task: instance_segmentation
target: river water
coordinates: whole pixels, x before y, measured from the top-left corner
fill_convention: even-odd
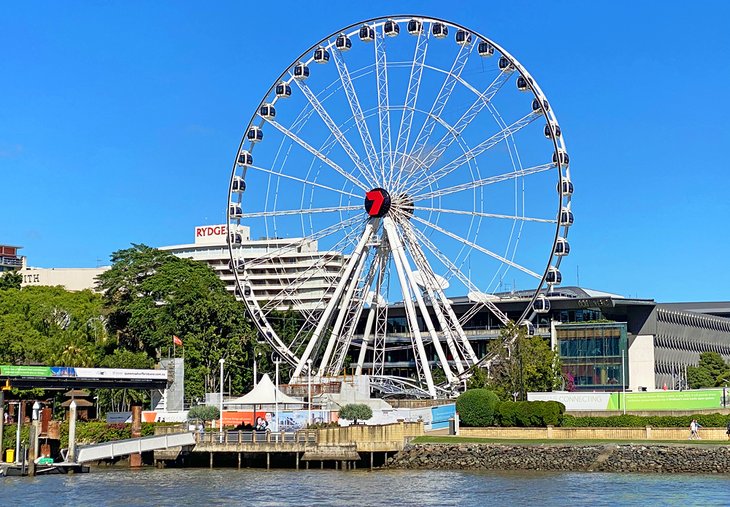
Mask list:
[[[488,505],[503,506],[528,505],[536,507],[541,506],[665,505],[702,506],[730,505],[730,475],[682,475],[531,472],[433,471],[368,471],[306,470],[214,469],[144,469],[136,471],[121,468],[93,469],[90,474],[45,476],[33,478],[0,478],[0,504],[4,506],[53,505],[85,506],[176,505],[245,505],[278,506],[286,505],[337,506],[403,505],[414,506]]]

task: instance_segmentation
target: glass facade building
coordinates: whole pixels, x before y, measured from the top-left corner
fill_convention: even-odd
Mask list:
[[[626,358],[627,346],[627,324],[620,322],[610,322],[608,323],[574,323],[557,325],[555,329],[558,349],[563,373],[572,376],[576,390],[599,391],[615,391],[629,386],[628,371],[628,364],[622,365],[622,359]]]

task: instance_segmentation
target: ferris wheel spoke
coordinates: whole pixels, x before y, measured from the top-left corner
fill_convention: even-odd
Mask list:
[[[328,190],[351,197],[360,198],[363,196],[325,185],[307,179],[301,178],[285,173],[276,171],[258,166],[251,165],[247,168],[251,169],[278,177],[302,183],[306,185],[311,185],[311,186]]]
[[[553,219],[536,218],[516,215],[509,215],[488,213],[469,210],[462,210],[442,208],[418,206],[418,210],[442,213],[456,214],[470,216],[475,216],[487,218],[491,218],[513,220],[534,222],[556,224],[557,220]]]
[[[380,135],[380,146],[383,159],[381,163],[381,175],[384,186],[386,181],[386,168],[392,175],[393,165],[393,154],[391,148],[391,132],[389,102],[387,72],[387,56],[383,40],[384,36],[380,30],[374,30],[374,37],[375,60],[378,102],[378,115]]]
[[[410,136],[414,113],[419,91],[428,44],[430,30],[423,26],[419,32],[409,78],[403,110],[401,117],[398,133],[395,151],[396,160],[395,165],[398,166],[398,174],[391,174],[390,182],[392,185],[394,179],[397,181],[405,163],[408,144]]]
[[[454,131],[456,135],[450,132],[445,134],[437,144],[425,157],[424,166],[430,167],[439,160],[446,151],[480,113],[484,107],[488,105],[511,75],[512,72],[502,71],[487,88],[484,92],[479,95],[469,108],[457,121],[454,126]],[[402,186],[406,186],[409,182],[405,181]]]
[[[350,211],[359,210],[363,209],[362,205],[352,205],[350,206],[343,206],[320,208],[308,208],[304,207],[300,209],[277,210],[245,213],[241,214],[241,220],[245,219],[265,217],[276,217],[290,215],[303,215],[323,213],[332,213]]]
[[[246,262],[246,267],[254,267],[268,263],[279,256],[292,250],[297,249],[305,242],[318,241],[343,230],[352,227],[364,219],[360,216],[354,216],[327,227],[307,236],[300,238],[294,238],[280,247],[270,250],[265,253]]]
[[[555,168],[557,166],[553,163],[548,163],[518,170],[472,181],[461,184],[443,188],[422,194],[415,195],[412,197],[415,202],[441,197],[451,194],[494,184],[501,182],[544,172]]]
[[[427,145],[428,140],[430,139],[436,124],[440,119],[456,84],[474,47],[473,43],[466,45],[461,45],[449,72],[448,72],[431,108],[425,121],[421,127],[411,150],[412,158],[419,159]]]
[[[267,119],[266,121],[282,133],[294,141],[307,151],[335,170],[336,172],[356,186],[364,190],[367,190],[367,185],[360,181],[342,168],[339,165],[295,134],[279,123],[271,119]]]
[[[371,171],[361,159],[344,134],[331,117],[323,105],[305,82],[295,79],[294,81],[330,131],[332,136],[336,139],[338,143],[346,153],[366,181],[367,185],[360,183],[357,184],[362,188],[366,186],[373,186],[377,178],[374,172]]]
[[[433,223],[414,215],[413,215],[412,219],[451,238],[491,257],[509,266],[519,270],[541,281],[542,276],[529,269],[471,241],[445,229]]]
[[[330,300],[322,314],[321,318],[297,364],[293,373],[293,378],[298,378],[320,340],[320,338],[329,324],[343,294],[348,284],[350,283],[352,274],[360,262],[360,258],[367,249],[367,244],[373,234],[374,226],[373,220],[369,220],[365,225],[365,229],[357,245],[351,255],[348,261],[347,266]]]
[[[406,191],[410,194],[415,194],[422,189],[437,182],[468,162],[473,159],[504,141],[526,127],[541,116],[533,113],[529,113],[512,124],[504,128],[484,141],[469,150],[465,152],[435,171],[431,173],[424,171],[423,176],[420,180],[416,179],[406,186]]]
[[[358,96],[353,84],[349,70],[340,51],[335,49],[332,53],[351,110],[361,139],[367,156],[371,171],[374,176],[378,173],[377,168],[381,166],[377,153],[362,110]]]
[[[447,343],[459,375],[465,371],[461,359],[462,357],[474,364],[478,361],[477,357],[437,279],[435,274],[417,240],[414,233],[414,229],[407,220],[402,220],[402,227],[405,232],[406,244],[423,277],[424,286],[432,303],[433,308],[441,327],[445,333],[447,339]]]
[[[436,276],[418,245],[413,233],[410,223],[401,219],[399,223],[404,233],[405,245],[414,261],[421,275],[421,281],[424,291],[428,297],[439,325],[446,338],[446,342],[459,375],[465,370],[461,360],[461,354],[456,344],[454,333],[458,327],[458,321],[454,320],[449,321],[449,316],[444,307],[450,308],[447,300],[440,289]],[[448,382],[455,382],[453,376]]]
[[[316,276],[320,276],[324,273],[320,272],[335,258],[332,256],[321,256],[310,266],[300,273],[294,278],[290,280],[287,286],[276,294],[270,297],[270,300],[261,308],[265,311],[274,309],[283,299],[292,298],[302,286]],[[357,229],[353,229],[350,233],[344,236],[335,244],[329,250],[335,252],[343,251],[352,238],[360,233]],[[333,280],[337,280],[342,274],[346,266],[343,261],[338,272],[329,274],[325,271],[325,278]],[[321,308],[322,304],[327,298],[328,294],[325,290],[319,300],[310,305],[314,308]]]
[[[478,290],[475,284],[455,265],[453,261],[439,249],[436,246],[426,235],[417,228],[413,227],[414,234],[418,239],[446,268],[450,273],[454,276],[470,291],[474,291]]]
[[[404,269],[406,276],[416,300],[417,305],[420,311],[428,333],[430,335],[433,346],[443,370],[449,383],[453,382],[455,379],[441,344],[429,311],[424,300],[409,261],[406,254],[407,241],[403,241],[403,248],[395,251],[394,254],[400,256],[400,262]],[[442,332],[449,333],[443,321],[440,321]],[[405,234],[401,235],[405,240],[408,237],[407,232],[401,227]]]

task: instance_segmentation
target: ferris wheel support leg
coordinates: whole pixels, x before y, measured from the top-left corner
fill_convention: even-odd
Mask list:
[[[403,266],[412,290],[416,298],[417,303],[422,315],[428,331],[432,339],[432,342],[447,379],[449,383],[455,382],[455,378],[452,372],[442,346],[440,342],[427,307],[424,302],[423,297],[414,277],[402,243],[399,249],[393,253],[399,256],[402,267]],[[400,242],[400,238],[397,240]]]
[[[452,355],[457,372],[460,376],[464,371],[461,356],[454,339],[454,331],[464,333],[457,320],[452,319],[450,324],[447,317],[441,307],[442,304],[450,311],[449,302],[438,285],[435,275],[428,263],[423,252],[417,242],[409,222],[401,225],[406,232],[407,244],[419,270],[423,272],[424,287],[432,303],[432,307],[436,315],[437,320],[446,337],[447,345]],[[464,354],[469,354],[466,350]]]
[[[341,334],[343,324],[350,311],[350,306],[355,291],[360,282],[360,278],[367,258],[368,249],[366,245],[358,254],[359,259],[341,304],[339,306],[339,311],[325,349],[320,365],[318,374],[321,378],[325,373],[330,361],[335,345]],[[346,346],[342,351],[343,357],[347,352]],[[334,372],[335,375],[339,372]]]
[[[404,304],[416,345],[417,361],[420,361],[422,370],[425,377],[428,391],[434,399],[437,395],[425,349],[419,327],[417,318],[404,268],[400,261],[401,258],[398,251],[402,251],[403,247],[399,239],[397,231],[391,218],[387,216],[383,219],[383,223],[393,254],[393,259],[396,269],[404,300]]]
[[[292,375],[292,379],[296,379],[300,376],[318,341],[324,330],[331,319],[333,312],[337,306],[342,294],[350,279],[353,271],[359,262],[360,256],[364,251],[373,231],[373,224],[370,220],[366,225],[363,234],[358,243],[348,263],[347,267],[332,296],[314,332]]]

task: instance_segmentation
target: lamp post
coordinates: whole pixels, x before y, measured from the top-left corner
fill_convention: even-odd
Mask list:
[[[20,463],[20,455],[21,433],[22,420],[21,413],[21,402],[19,401],[16,403],[17,407],[15,416],[16,422],[16,438],[15,461],[16,463]]]
[[[223,440],[223,396],[224,374],[224,365],[225,361],[224,357],[219,359],[220,369],[220,397],[219,401],[220,423],[220,436],[219,440],[222,444]]]
[[[275,430],[278,434],[279,428],[279,406],[278,402],[279,380],[279,370],[280,358],[277,356],[274,361],[275,365],[275,426]]]
[[[307,426],[311,425],[312,421],[312,388],[311,379],[312,359],[307,359],[308,371],[308,411]]]

